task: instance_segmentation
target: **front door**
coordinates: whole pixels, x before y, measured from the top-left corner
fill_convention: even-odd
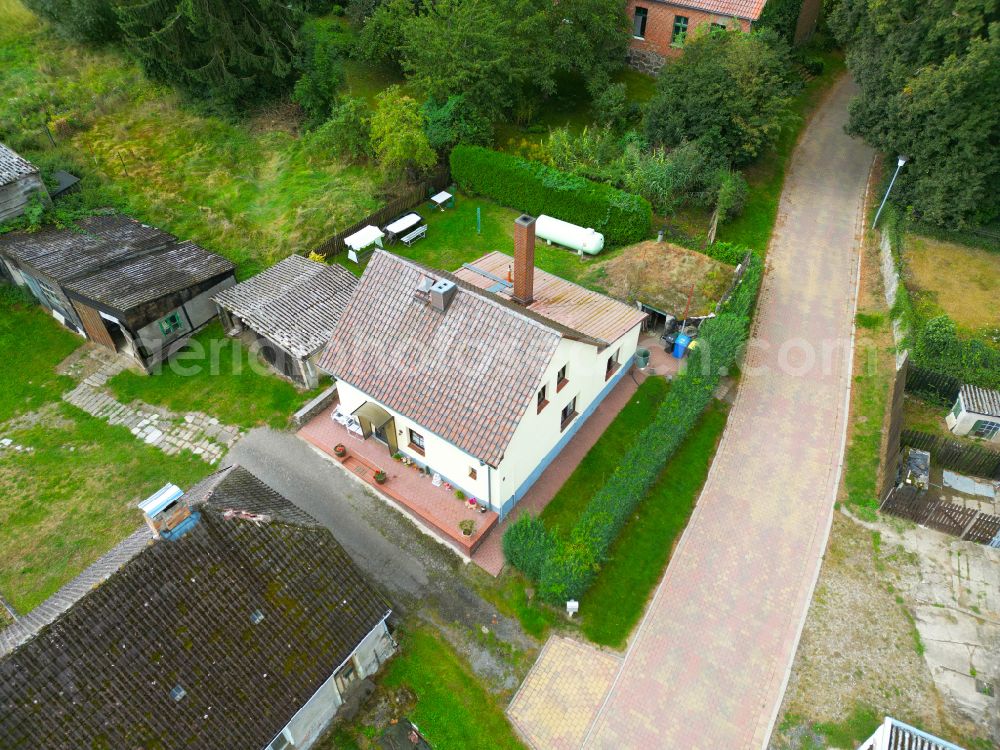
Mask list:
[[[386,432],[386,427],[390,425],[390,423],[386,423],[386,424],[373,430],[373,436],[380,442],[388,446],[389,444],[389,438]]]

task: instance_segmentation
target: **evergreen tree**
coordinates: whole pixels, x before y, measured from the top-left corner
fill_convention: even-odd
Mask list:
[[[117,10],[125,43],[151,78],[174,84],[195,96],[209,99],[225,107],[239,107],[276,93],[286,87],[292,74],[302,13],[300,5],[269,0],[244,0],[238,3],[233,0],[121,0]]]
[[[26,6],[40,16],[53,23],[60,33],[76,41],[98,44],[116,41],[120,38],[120,30],[111,0],[24,0]]]

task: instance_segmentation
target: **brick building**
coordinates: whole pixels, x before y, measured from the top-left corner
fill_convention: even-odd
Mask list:
[[[628,0],[627,13],[632,25],[632,39],[628,55],[629,65],[643,72],[655,75],[668,57],[680,55],[686,35],[695,29],[707,25],[723,28],[739,27],[747,32],[760,17],[767,0],[683,0],[679,2],[665,2],[661,0]],[[819,12],[821,0],[803,0],[795,33],[796,44],[806,40],[812,35]]]

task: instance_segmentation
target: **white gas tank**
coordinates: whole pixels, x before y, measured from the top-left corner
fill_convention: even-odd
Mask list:
[[[601,252],[604,246],[604,239],[603,235],[591,228],[586,228],[546,215],[541,215],[537,218],[535,228],[536,236],[550,243],[554,243],[590,255],[595,255]]]

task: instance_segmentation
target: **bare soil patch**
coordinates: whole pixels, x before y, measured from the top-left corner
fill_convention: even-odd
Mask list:
[[[594,272],[594,279],[612,295],[623,299],[640,300],[660,310],[680,317],[684,314],[691,297],[689,316],[708,315],[731,282],[736,269],[703,254],[666,242],[647,241],[627,247],[613,258],[600,264]]]

